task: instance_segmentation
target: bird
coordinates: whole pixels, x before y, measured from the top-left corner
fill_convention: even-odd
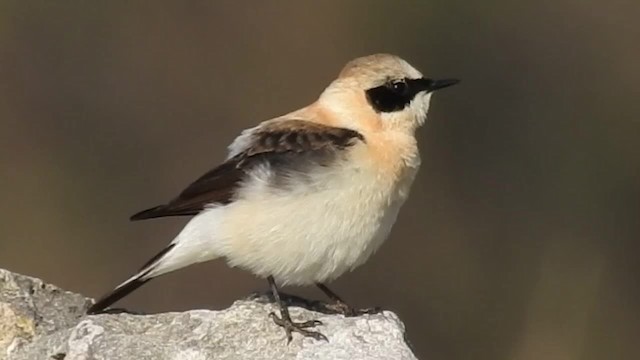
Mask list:
[[[290,343],[293,332],[319,340],[327,340],[326,336],[314,329],[322,323],[315,321],[294,322],[279,292],[280,285],[316,286],[329,297],[335,312],[353,317],[367,311],[354,309],[328,288],[327,283],[363,264],[387,239],[413,183],[421,161],[415,131],[425,123],[432,93],[458,83],[457,79],[434,80],[425,76],[400,56],[382,53],[357,58],[348,62],[314,102],[307,106],[243,130],[229,145],[226,160],[197,179],[169,202],[131,215],[131,221],[173,216],[188,216],[192,217],[174,239],[141,267],[139,271],[89,307],[87,314],[97,314],[152,279],[195,263],[225,258],[229,266],[246,270],[267,281],[280,313],[268,314],[284,330]]]

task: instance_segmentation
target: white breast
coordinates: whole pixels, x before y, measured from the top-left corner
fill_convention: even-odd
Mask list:
[[[246,187],[241,198],[233,203],[222,207],[208,210],[193,220],[202,225],[197,230],[204,243],[208,243],[207,258],[225,256],[230,265],[243,268],[263,277],[273,275],[280,283],[301,285],[331,280],[361,264],[378,248],[387,237],[405,199],[417,168],[409,169],[400,181],[390,181],[380,174],[366,167],[349,165],[354,162],[344,162],[342,166],[321,169],[313,177],[314,181],[288,190],[287,194],[270,189],[258,174]]]

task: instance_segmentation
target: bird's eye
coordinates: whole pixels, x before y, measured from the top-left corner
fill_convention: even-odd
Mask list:
[[[403,79],[393,79],[373,88],[366,90],[366,95],[369,102],[376,112],[392,112],[402,110],[412,101],[416,94],[412,85],[411,80]]]
[[[408,90],[408,86],[406,82],[402,80],[398,80],[390,83],[389,86],[396,94],[406,94]]]

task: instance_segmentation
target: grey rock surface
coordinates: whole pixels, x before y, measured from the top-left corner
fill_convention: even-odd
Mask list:
[[[13,273],[0,268],[0,360],[7,359],[8,351],[31,341],[35,338],[52,334],[61,329],[66,329],[75,325],[84,314],[92,300],[80,295],[62,290],[52,285],[47,284],[38,279]]]
[[[148,315],[119,314],[83,315],[91,300],[79,295],[64,291],[36,279],[11,273],[0,269],[0,359],[55,359],[59,360],[120,359],[188,360],[221,359],[351,359],[416,359],[405,341],[404,326],[394,313],[386,311],[377,314],[346,318],[342,316],[320,313],[296,306],[290,308],[292,317],[296,321],[318,319],[324,324],[316,328],[328,337],[328,342],[305,338],[295,333],[292,343],[288,344],[283,330],[274,324],[267,314],[278,309],[264,295],[237,301],[228,309],[217,311],[204,310]]]

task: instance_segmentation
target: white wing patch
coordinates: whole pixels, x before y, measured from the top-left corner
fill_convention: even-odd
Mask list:
[[[228,160],[241,153],[247,150],[252,144],[252,139],[254,132],[261,128],[262,124],[255,127],[243,130],[239,136],[228,146],[228,154],[226,160]]]

